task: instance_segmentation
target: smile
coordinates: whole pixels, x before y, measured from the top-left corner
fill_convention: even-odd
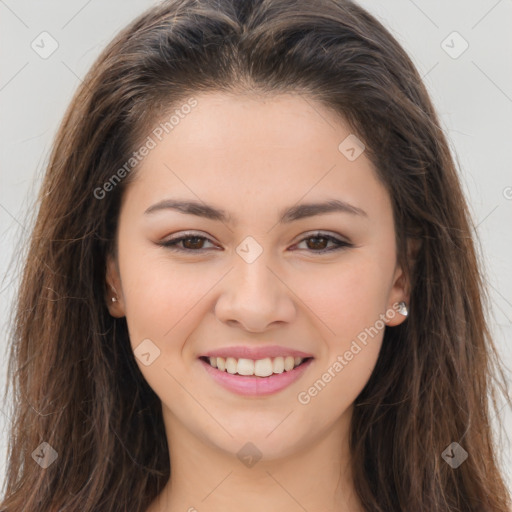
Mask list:
[[[300,378],[313,361],[312,357],[305,358],[289,356],[253,360],[244,358],[237,359],[232,357],[203,357],[198,358],[206,371],[216,382],[226,389],[237,394],[247,396],[264,396],[279,392],[287,387]]]
[[[254,360],[246,358],[241,358],[237,359],[233,357],[210,357],[206,360],[213,368],[217,368],[220,371],[225,371],[230,374],[236,374],[246,376],[250,376],[267,377],[273,374],[280,374],[286,371],[290,371],[301,364],[306,358],[289,356],[283,357],[280,356],[273,358],[268,357],[263,359]]]

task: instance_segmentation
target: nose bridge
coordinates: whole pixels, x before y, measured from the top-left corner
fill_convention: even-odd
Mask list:
[[[290,296],[287,292],[287,288],[277,276],[278,272],[271,270],[272,264],[269,251],[265,250],[253,237],[247,237],[237,247],[232,270],[227,277],[222,294],[219,298],[216,307],[216,314],[221,321],[236,321],[251,330],[261,329],[267,325],[276,321],[290,321],[295,310]]]
[[[237,257],[235,258],[234,269],[235,291],[243,296],[245,294],[250,295],[252,300],[261,300],[270,301],[275,299],[276,287],[276,277],[269,269],[271,264],[270,257],[270,251],[263,248],[263,246],[252,237],[248,236],[236,248]],[[258,297],[254,297],[255,293]]]

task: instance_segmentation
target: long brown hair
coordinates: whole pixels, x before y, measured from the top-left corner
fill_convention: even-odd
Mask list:
[[[404,324],[386,330],[377,366],[356,401],[350,433],[355,486],[366,511],[479,512],[509,512],[510,497],[500,472],[490,418],[501,388],[508,400],[508,388],[487,326],[485,294],[472,235],[472,226],[455,166],[437,116],[420,77],[409,57],[385,28],[362,8],[346,0],[173,0],[152,7],[118,35],[97,60],[76,93],[57,135],[38,201],[38,211],[17,300],[9,366],[13,405],[7,479],[1,510],[8,512],[99,511],[144,511],[166,484],[171,471],[159,399],[144,379],[131,352],[125,319],[110,317],[105,302],[105,260],[113,249],[122,191],[137,173],[136,165],[113,183],[112,176],[127,162],[155,122],[191,96],[206,91],[270,93],[294,92],[320,102],[344,118],[362,141],[392,199],[399,258],[411,281],[410,316]],[[441,453],[455,441],[469,454],[457,469],[445,462]],[[420,240],[414,266],[407,257],[407,239]],[[56,456],[56,460],[43,470],[35,459]]]

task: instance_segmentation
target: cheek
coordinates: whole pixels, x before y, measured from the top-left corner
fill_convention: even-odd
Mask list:
[[[138,367],[148,384],[165,403],[171,400],[187,400],[180,383],[186,382],[188,375],[184,364],[175,364],[181,360],[186,343],[201,317],[208,313],[204,309],[206,301],[201,301],[219,278],[212,273],[198,272],[193,265],[171,264],[168,257],[160,254],[152,248],[145,251],[139,248],[133,246],[125,247],[124,257],[119,259],[125,303],[125,312],[130,341]],[[141,355],[150,353],[148,365]]]
[[[369,272],[368,266],[359,272],[356,267],[340,272],[329,281],[329,286],[324,288],[321,294],[319,289],[314,297],[310,295],[310,307],[316,311],[326,327],[322,334],[324,351],[321,358],[317,359],[309,380],[305,382],[296,399],[302,405],[311,429],[320,428],[323,424],[336,421],[351,405],[367,383],[375,367],[382,343],[385,323],[378,317],[383,311],[381,307],[386,288],[383,283],[376,280],[378,273]],[[309,414],[310,407],[318,412],[314,414]]]
[[[387,303],[394,264],[394,260],[367,252],[363,252],[347,254],[339,263],[326,265],[321,269],[302,273],[295,277],[294,290],[318,319],[322,321],[317,324],[325,326],[321,329],[332,343],[341,347],[354,338],[363,330],[374,325],[380,314],[384,314]]]
[[[318,329],[322,331],[324,353],[317,363],[311,382],[305,383],[305,398],[302,402],[309,400],[322,410],[325,405],[325,412],[334,418],[352,403],[368,381],[376,364],[383,339],[384,323],[381,316],[385,311],[394,263],[392,251],[386,257],[382,254],[361,251],[347,256],[342,263],[325,270],[324,277],[318,273],[313,280],[311,273],[301,284],[302,293],[305,302],[321,321],[316,322]]]
[[[119,237],[119,268],[122,279],[125,313],[132,345],[135,348],[142,339],[150,338],[160,347],[180,349],[176,344],[171,343],[173,339],[183,339],[178,335],[183,332],[193,316],[195,311],[201,308],[200,300],[214,284],[214,276],[209,273],[198,271],[199,264],[173,263],[164,249],[156,248],[147,242],[130,243],[130,236]]]

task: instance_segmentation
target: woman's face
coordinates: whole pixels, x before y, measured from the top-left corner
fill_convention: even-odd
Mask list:
[[[268,459],[292,454],[335,430],[346,433],[354,400],[368,381],[377,360],[385,325],[395,325],[405,320],[396,310],[396,303],[407,298],[395,248],[395,236],[390,199],[358,140],[354,138],[348,125],[318,103],[295,94],[266,98],[211,93],[196,96],[197,104],[165,133],[158,120],[146,143],[150,148],[139,164],[136,178],[127,188],[122,201],[117,235],[118,257],[108,261],[108,282],[117,290],[118,302],[108,302],[112,316],[126,316],[131,343],[140,371],[162,402],[168,435],[186,431],[203,444],[234,454],[249,441]],[[186,235],[190,237],[167,248],[166,242]],[[221,372],[222,360],[213,356],[222,356],[228,369]],[[329,203],[338,208],[311,206]],[[194,205],[172,207],[174,202]]]

